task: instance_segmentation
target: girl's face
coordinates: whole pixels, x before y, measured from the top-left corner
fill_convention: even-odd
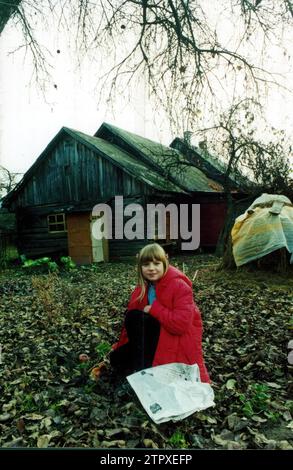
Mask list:
[[[163,276],[164,274],[164,266],[163,262],[155,259],[154,260],[145,262],[143,263],[141,268],[142,270],[142,274],[145,279],[151,282],[156,282],[160,280]]]

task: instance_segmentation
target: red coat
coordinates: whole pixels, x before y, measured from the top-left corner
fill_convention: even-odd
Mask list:
[[[210,382],[209,376],[203,360],[202,347],[202,324],[200,311],[193,300],[192,283],[184,274],[173,266],[169,266],[167,272],[157,283],[155,288],[156,292],[156,300],[154,300],[149,313],[160,322],[161,327],[159,339],[153,362],[153,366],[176,362],[188,364],[198,363],[202,382]],[[141,301],[137,300],[142,287],[137,286],[131,296],[128,306],[128,310],[136,309],[141,310],[148,304],[147,293]],[[123,345],[128,342],[127,332],[124,325],[119,340],[113,347],[115,349]]]

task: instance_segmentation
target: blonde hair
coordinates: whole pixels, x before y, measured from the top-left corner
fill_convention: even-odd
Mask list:
[[[149,244],[142,248],[137,256],[137,260],[138,266],[137,264],[138,276],[138,284],[141,288],[141,292],[137,299],[137,300],[141,301],[144,297],[146,292],[146,281],[142,273],[142,264],[152,261],[162,261],[164,268],[164,275],[169,267],[168,257],[166,253],[162,247],[156,243],[152,243],[154,244]]]

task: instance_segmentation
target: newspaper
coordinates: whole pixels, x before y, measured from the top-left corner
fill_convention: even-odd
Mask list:
[[[158,424],[171,420],[174,421],[182,420],[197,411],[203,410],[214,405],[214,393],[210,384],[201,382],[197,364],[192,365],[188,365],[180,363],[173,363],[145,369],[128,376],[127,379],[129,383],[134,390],[145,410],[154,422]]]

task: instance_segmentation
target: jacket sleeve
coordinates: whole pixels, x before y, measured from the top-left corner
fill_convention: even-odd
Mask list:
[[[172,288],[174,292],[173,308],[169,309],[164,306],[156,299],[152,305],[149,313],[160,322],[165,329],[170,333],[176,335],[182,335],[188,330],[192,323],[193,319],[194,306],[192,289],[182,279],[175,279]]]

